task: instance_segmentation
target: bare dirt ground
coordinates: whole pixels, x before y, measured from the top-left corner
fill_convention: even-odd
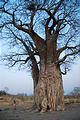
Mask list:
[[[33,106],[32,99],[31,100],[27,98],[27,102],[23,99],[21,99],[25,102],[21,103],[23,102],[19,102],[21,101],[17,99],[18,102],[16,103],[18,103],[15,111],[13,108],[13,106],[12,102],[9,102],[9,103],[2,98],[1,97],[0,104],[0,120],[80,120],[80,106],[79,102],[77,105],[76,103],[68,104],[66,106],[66,110],[64,111],[56,111],[43,113],[37,112],[31,109],[32,104]],[[9,101],[9,97],[5,97],[8,99]],[[26,104],[23,104],[24,103]]]

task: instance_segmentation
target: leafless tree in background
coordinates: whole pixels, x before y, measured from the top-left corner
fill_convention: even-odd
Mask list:
[[[80,96],[80,87],[74,87],[75,88],[71,91],[73,92],[71,92],[68,94],[75,97],[76,95],[77,97]]]
[[[6,54],[3,58],[3,60],[7,60],[8,64],[12,67],[19,64],[21,65],[29,63],[31,67],[33,80],[34,82],[34,94],[35,102],[37,106],[37,109],[43,112],[47,111],[47,109],[54,110],[63,110],[64,108],[63,84],[62,81],[62,74],[66,74],[68,70],[70,67],[70,63],[72,63],[75,58],[80,55],[80,13],[80,2],[77,0],[19,0],[9,1],[10,0],[1,2],[0,11],[0,29],[1,33],[0,35],[4,42],[10,46],[10,49],[8,53],[6,50]]]

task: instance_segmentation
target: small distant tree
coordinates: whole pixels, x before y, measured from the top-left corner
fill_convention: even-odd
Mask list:
[[[6,92],[1,90],[0,92],[0,96],[6,95]]]
[[[9,90],[9,88],[8,87],[4,87],[4,91],[7,93]]]
[[[80,87],[73,87],[75,88],[71,91],[73,92],[70,92],[70,95],[75,96],[80,96]]]
[[[27,93],[24,93],[24,96],[28,96]]]
[[[29,63],[30,67],[31,67],[34,86],[34,94],[35,102],[37,106],[38,110],[42,111],[43,112],[47,111],[47,109],[53,110],[57,110],[59,108],[63,110],[64,108],[63,84],[62,79],[62,74],[66,74],[67,72],[70,68],[70,63],[72,63],[75,58],[80,55],[80,1],[78,0],[18,0],[14,1],[10,0],[4,0],[0,5],[0,29],[1,33],[0,36],[10,47],[9,53],[6,54],[3,60],[7,60],[8,65],[12,67],[19,64],[22,65]]]

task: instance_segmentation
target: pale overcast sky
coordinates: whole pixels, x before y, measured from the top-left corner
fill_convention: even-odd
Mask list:
[[[14,71],[10,69],[9,71],[9,69],[5,69],[5,68],[1,66],[0,69],[0,89],[4,90],[5,87],[8,87],[9,89],[9,91],[7,92],[14,94],[19,93],[23,93],[32,94],[33,92],[33,83],[30,73],[22,71],[18,71],[14,70]]]
[[[80,87],[80,59],[78,59],[75,64],[73,64],[71,69],[67,74],[66,76],[63,76],[63,80],[64,90],[65,92],[69,92],[73,90],[74,87]]]
[[[4,66],[0,66],[0,90],[4,90],[5,87],[8,87],[9,89],[9,91],[8,92],[13,94],[20,93],[27,93],[28,95],[33,93],[33,82],[31,76],[29,72],[22,71],[18,71],[14,70],[14,71],[10,69],[11,70],[5,68],[7,67]],[[71,91],[74,87],[80,87],[80,60],[79,60],[75,63],[77,64],[72,65],[72,70],[68,72],[69,73],[65,76],[63,76],[63,81],[64,89],[65,93],[67,93]]]

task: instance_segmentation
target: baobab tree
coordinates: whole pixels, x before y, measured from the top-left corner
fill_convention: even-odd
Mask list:
[[[37,109],[43,112],[47,111],[47,109],[52,110],[63,110],[64,108],[64,98],[63,91],[62,74],[66,74],[70,67],[71,66],[69,66],[76,57],[80,55],[80,40],[79,42],[80,36],[79,31],[80,23],[79,24],[80,16],[79,14],[80,10],[80,4],[78,0],[19,0],[15,1],[4,1],[1,3],[0,10],[0,26],[2,39],[3,37],[6,43],[7,40],[9,45],[12,49],[12,53],[10,48],[10,53],[6,54],[3,58],[3,60],[7,60],[9,63],[7,64],[12,67],[19,63],[21,65],[28,63],[30,64],[32,72],[32,75],[34,83],[34,92],[35,102],[37,106]]]

